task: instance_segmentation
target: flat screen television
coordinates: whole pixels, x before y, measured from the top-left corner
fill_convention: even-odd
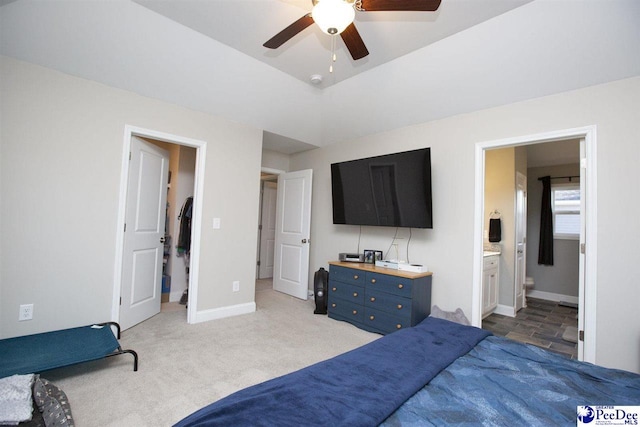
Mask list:
[[[432,228],[432,198],[430,148],[424,148],[415,150],[331,164],[333,223],[338,224],[381,226],[423,228]]]

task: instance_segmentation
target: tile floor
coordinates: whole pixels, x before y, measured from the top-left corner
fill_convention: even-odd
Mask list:
[[[532,298],[527,298],[527,307],[520,310],[514,318],[497,314],[492,314],[483,320],[482,327],[492,332],[496,335],[505,336],[514,340],[535,345],[577,360],[577,344],[564,340],[562,336],[567,326],[577,327],[577,308],[562,306],[555,302]]]

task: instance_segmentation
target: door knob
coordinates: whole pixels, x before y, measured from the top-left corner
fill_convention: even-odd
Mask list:
[[[160,243],[165,243],[166,241],[166,239],[163,235],[160,239]]]
[[[300,241],[304,244],[307,243],[307,239],[302,239],[302,241]]]

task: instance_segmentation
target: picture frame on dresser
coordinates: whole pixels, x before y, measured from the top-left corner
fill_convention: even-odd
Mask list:
[[[375,251],[373,250],[369,250],[365,249],[363,255],[364,253],[364,262],[368,264],[374,264],[375,262]]]
[[[375,264],[376,261],[378,261],[382,260],[383,252],[378,250],[371,250],[365,249],[363,254],[364,256],[364,262],[368,264]]]

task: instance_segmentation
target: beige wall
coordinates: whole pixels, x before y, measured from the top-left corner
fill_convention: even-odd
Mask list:
[[[485,230],[482,236],[488,236],[489,221],[492,212],[496,210],[500,213],[502,238],[498,244],[501,248],[498,293],[498,304],[504,306],[513,308],[515,301],[514,291],[515,269],[515,148],[504,148],[502,149],[487,150],[485,154],[485,201],[484,224]],[[488,242],[488,237],[485,237],[484,241]]]
[[[197,311],[254,303],[256,233],[257,229],[262,130],[240,124],[0,56],[0,120],[1,201],[0,338],[110,320],[114,290],[114,274],[119,196],[125,124],[203,141],[207,144],[206,170],[204,176],[203,218]],[[19,304],[34,303],[34,320],[17,322]],[[221,230],[212,230],[212,217],[221,218]],[[234,279],[241,282],[240,292],[231,292]]]
[[[640,197],[629,197],[628,186],[637,181],[637,164],[640,159],[640,77],[625,80],[416,125],[374,135],[292,156],[292,170],[314,168],[311,272],[337,257],[339,252],[356,250],[358,242],[358,227],[332,225],[329,163],[428,146],[432,148],[432,163],[434,206],[434,230],[413,230],[411,244],[412,262],[426,263],[433,272],[433,303],[445,309],[462,308],[467,314],[471,313],[473,270],[474,177],[475,143],[593,125],[597,125],[597,199],[598,225],[597,249],[597,296],[595,317],[597,324],[596,363],[640,372],[640,318],[637,314],[637,303],[640,299],[640,291],[635,272],[640,259],[636,241],[640,233]],[[362,247],[388,249],[394,229],[363,227]],[[626,208],[620,209],[622,199]]]

